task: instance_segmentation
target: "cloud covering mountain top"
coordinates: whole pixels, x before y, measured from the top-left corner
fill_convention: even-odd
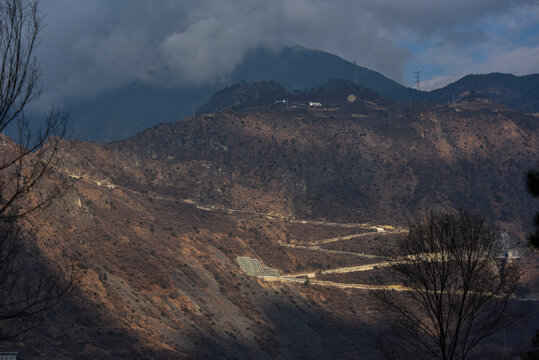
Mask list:
[[[297,44],[331,52],[409,85],[409,73],[412,68],[422,67],[432,86],[451,80],[462,72],[501,71],[517,73],[539,72],[539,30],[539,6],[536,0],[519,1],[497,0],[456,1],[336,0],[197,0],[176,1],[172,0],[94,0],[90,1],[48,0],[41,3],[45,27],[42,33],[42,42],[38,55],[44,71],[44,102],[59,102],[67,96],[88,96],[133,82],[169,86],[210,82],[234,69],[248,53],[258,48],[276,49]]]

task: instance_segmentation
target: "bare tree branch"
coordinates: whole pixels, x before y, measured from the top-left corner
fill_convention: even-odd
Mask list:
[[[61,144],[67,128],[67,114],[51,110],[39,127],[31,126],[24,110],[28,104],[39,96],[40,69],[34,54],[42,27],[37,0],[0,0],[0,131],[8,130],[16,132],[15,143],[3,135],[0,147],[0,340],[16,338],[32,329],[43,313],[66,298],[76,285],[77,279],[73,270],[63,269],[44,257],[33,243],[32,236],[22,224],[21,219],[31,212],[44,207],[65,192],[65,183],[56,178],[53,170],[60,159]],[[41,191],[42,184],[47,187],[46,191]]]
[[[449,360],[466,358],[474,348],[497,329],[506,324],[513,314],[508,311],[508,303],[515,290],[519,275],[519,269],[499,258],[501,254],[498,232],[482,218],[463,211],[449,211],[444,213],[428,212],[424,218],[414,220],[409,223],[409,232],[402,236],[396,249],[383,249],[381,256],[391,265],[390,269],[402,285],[411,290],[407,291],[379,291],[375,293],[384,308],[394,319],[403,337],[401,341],[414,351],[409,354],[411,358],[425,357]]]

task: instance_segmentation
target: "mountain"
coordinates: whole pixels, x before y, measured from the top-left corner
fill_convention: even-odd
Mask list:
[[[225,87],[243,81],[276,81],[289,91],[312,89],[330,80],[339,79],[349,80],[383,94],[415,92],[376,72],[353,64],[337,56],[325,52],[297,47],[285,48],[275,52],[261,49],[248,54],[242,63],[231,73],[205,85],[173,88],[161,88],[138,83],[111,90],[92,98],[75,100],[66,105],[71,113],[74,137],[78,139],[105,142],[127,138],[143,130],[162,122],[174,122],[192,114],[194,110],[206,103],[213,93]]]
[[[469,75],[443,88],[429,92],[419,91],[403,86],[379,73],[357,65],[329,53],[296,46],[274,51],[259,49],[248,54],[232,73],[223,76],[207,84],[170,88],[162,88],[139,83],[135,83],[85,99],[75,99],[66,105],[71,113],[74,138],[100,142],[108,142],[127,138],[143,130],[162,122],[174,122],[191,115],[194,111],[206,103],[214,93],[224,88],[243,81],[250,82],[277,82],[288,92],[309,90],[333,80],[346,80],[374,91],[386,97],[408,104],[432,104],[446,104],[457,100],[473,91],[486,96],[495,102],[527,112],[537,112],[539,107],[539,74],[518,77],[508,74]]]
[[[539,74],[523,76],[517,76],[510,74],[493,73],[484,75],[468,75],[459,80],[440,89],[434,90],[427,94],[426,98],[432,102],[441,104],[451,102],[470,95],[478,94],[486,97],[492,101],[501,104],[530,113],[535,113],[539,112]]]
[[[331,80],[345,79],[385,95],[407,88],[379,73],[354,64],[335,55],[323,51],[307,49],[300,46],[290,47],[277,52],[273,52],[266,50],[259,50],[247,56],[242,64],[238,66],[231,77],[232,81],[242,80],[249,81],[274,81],[282,85],[289,90],[306,90],[317,87]]]
[[[178,122],[161,124],[130,138],[104,145],[75,141],[66,142],[66,152],[56,172],[70,183],[65,195],[42,212],[32,215],[31,221],[40,255],[67,265],[73,259],[83,278],[74,298],[51,311],[38,336],[26,342],[44,358],[68,359],[111,358],[169,359],[186,358],[262,359],[285,358],[352,359],[381,357],[374,345],[378,335],[385,333],[385,319],[370,294],[369,286],[381,277],[389,287],[393,280],[379,266],[376,252],[381,244],[390,245],[411,216],[421,214],[428,208],[460,207],[482,214],[501,228],[515,245],[522,244],[526,230],[532,226],[532,200],[526,192],[523,174],[539,158],[539,129],[537,117],[496,104],[465,100],[455,104],[421,109],[406,107],[352,83],[336,82],[306,92],[290,94],[288,106],[271,101],[273,92],[281,96],[285,90],[275,83],[239,84],[214,95],[213,114],[201,114]],[[508,349],[517,355],[526,345],[536,326],[537,308],[531,301],[527,316],[508,330]],[[518,260],[525,273],[518,299],[537,297],[537,255],[527,253]],[[503,351],[504,338],[496,337],[481,350]],[[277,272],[288,277],[263,278],[252,275]],[[40,196],[48,187],[44,185],[36,190]],[[309,106],[305,101],[319,102],[321,106]],[[258,86],[259,98],[251,96]]]
[[[359,213],[362,219],[374,221],[381,218],[403,221],[406,212],[421,211],[426,205],[467,206],[497,219],[515,220],[524,209],[519,206],[530,201],[523,186],[522,175],[537,159],[537,118],[502,106],[471,101],[449,106],[418,110],[400,105],[367,90],[341,85],[328,90],[317,89],[289,98],[289,108],[270,101],[263,107],[250,108],[235,101],[235,109],[210,116],[203,115],[171,124],[162,124],[121,142],[111,143],[108,147],[136,158],[142,168],[157,168],[145,162],[156,160],[161,170],[153,174],[165,193],[179,194],[190,189],[199,195],[198,202],[216,202],[223,206],[240,206],[235,197],[239,179],[245,191],[256,191],[262,197],[275,195],[284,213],[305,217],[354,220]],[[185,169],[186,163],[194,172],[199,161],[205,162],[204,177],[193,180]],[[516,185],[507,198],[491,190],[509,183]],[[307,101],[321,102],[323,108],[308,108]],[[247,84],[237,88],[234,96],[253,86]],[[185,186],[176,186],[181,178],[186,178]],[[261,210],[273,210],[260,203]],[[442,191],[444,187],[451,189],[450,193]],[[182,172],[168,166],[181,167]]]

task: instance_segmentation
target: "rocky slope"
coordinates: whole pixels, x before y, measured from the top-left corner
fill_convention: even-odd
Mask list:
[[[30,226],[35,229],[35,244],[44,258],[68,265],[72,260],[81,276],[81,284],[72,298],[49,313],[46,323],[24,343],[27,353],[53,359],[140,358],[329,359],[380,358],[374,345],[385,324],[367,287],[372,279],[365,271],[376,270],[376,248],[381,244],[390,244],[408,217],[433,207],[462,207],[481,213],[496,223],[518,243],[531,223],[532,201],[524,189],[523,174],[539,157],[537,118],[499,105],[479,102],[463,102],[455,105],[418,109],[407,108],[360,88],[339,85],[290,98],[288,107],[272,102],[243,102],[241,95],[233,102],[238,108],[157,126],[127,140],[106,145],[66,141],[66,152],[56,173],[69,183],[65,195],[42,212],[32,214]],[[238,266],[237,256],[253,257],[284,274],[296,275],[276,282],[249,276]],[[509,332],[515,352],[527,346],[538,310],[530,304],[529,318],[522,319]],[[537,255],[524,255],[526,297],[536,293]],[[495,340],[491,351],[501,351],[502,341]],[[322,102],[322,107],[307,107],[305,101]],[[305,284],[303,273],[313,277]],[[48,190],[45,183],[37,193]],[[218,105],[230,104],[225,98]]]
[[[214,115],[202,115],[176,123],[159,125],[125,141],[104,146],[127,164],[109,170],[118,184],[143,190],[153,186],[166,196],[194,198],[197,202],[256,211],[275,211],[284,216],[366,221],[384,220],[399,223],[428,207],[464,207],[481,213],[493,220],[510,223],[517,219],[523,220],[519,226],[529,223],[529,219],[522,216],[532,204],[526,193],[522,174],[536,162],[538,150],[538,118],[499,105],[470,102],[418,110],[398,105],[359,88],[339,87],[330,91],[311,92],[289,100],[290,106],[267,104],[264,108],[256,107],[238,112],[231,110]],[[309,108],[303,105],[309,100],[322,102],[323,108]],[[141,175],[133,176],[133,168]]]

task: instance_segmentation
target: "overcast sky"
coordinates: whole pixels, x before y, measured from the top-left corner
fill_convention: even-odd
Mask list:
[[[43,70],[43,101],[61,102],[68,96],[88,96],[135,81],[163,86],[210,81],[220,75],[232,71],[248,52],[259,47],[274,49],[295,44],[327,51],[381,73],[407,86],[414,86],[413,71],[422,70],[422,89],[440,87],[469,73],[507,72],[521,75],[539,72],[539,0],[406,0],[85,0],[41,0],[41,6],[45,27],[42,32],[38,56]]]

